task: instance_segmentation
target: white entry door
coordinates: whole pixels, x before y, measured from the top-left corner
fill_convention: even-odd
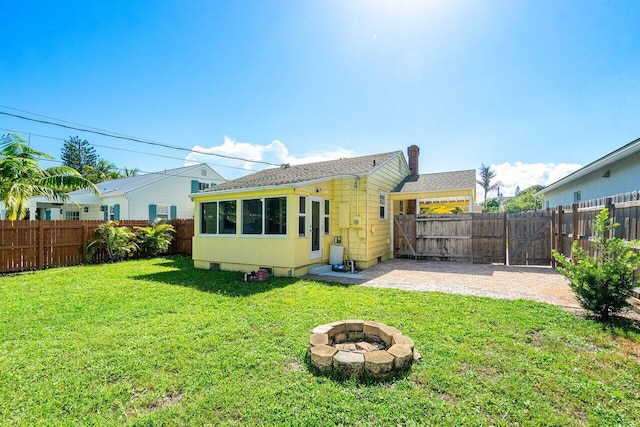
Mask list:
[[[318,197],[310,196],[311,206],[311,219],[310,223],[311,251],[310,259],[322,258],[322,247],[321,240],[323,233],[322,209],[323,205],[323,199]]]

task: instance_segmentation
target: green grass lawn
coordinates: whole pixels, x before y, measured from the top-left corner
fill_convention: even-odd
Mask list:
[[[502,425],[638,425],[640,418],[640,332],[628,326],[606,327],[553,306],[527,301],[514,301],[330,284],[296,279],[272,279],[265,283],[239,283],[240,274],[195,270],[187,258],[167,258],[94,266],[81,266],[0,277],[0,425]],[[413,339],[424,358],[405,375],[378,383],[338,381],[313,373],[305,361],[309,333],[316,325],[349,318],[379,321],[398,328]]]

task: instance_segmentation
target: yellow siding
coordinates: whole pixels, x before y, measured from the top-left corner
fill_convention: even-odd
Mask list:
[[[401,157],[396,157],[369,176],[367,188],[367,212],[368,220],[365,232],[367,236],[366,241],[366,253],[365,264],[359,263],[362,268],[366,268],[377,263],[379,259],[383,261],[392,257],[392,239],[391,241],[393,223],[391,195],[391,191],[410,173]],[[387,199],[386,206],[386,219],[380,219],[380,191],[386,192]]]
[[[193,239],[193,259],[196,267],[209,269],[214,265],[224,270],[249,271],[262,267],[272,268],[277,276],[297,276],[306,274],[309,264],[328,263],[331,246],[337,238],[341,239],[341,245],[345,247],[345,259],[356,259],[358,268],[366,268],[391,256],[391,235],[392,217],[390,193],[404,178],[409,172],[402,157],[397,155],[369,176],[332,179],[303,187],[248,191],[229,194],[209,193],[194,196],[195,208],[195,235]],[[244,199],[287,196],[287,236],[241,236],[241,222],[240,201]],[[330,201],[330,230],[321,237],[322,257],[318,259],[311,259],[311,241],[308,231],[305,237],[298,237],[298,211],[299,196],[309,197],[314,196]],[[237,200],[238,226],[237,235],[201,235],[199,231],[200,217],[200,202]],[[387,220],[379,219],[379,190],[387,192]],[[340,226],[340,210],[348,220],[345,228]],[[307,229],[310,219],[310,212],[307,208]],[[361,225],[356,226],[354,221],[358,217]]]

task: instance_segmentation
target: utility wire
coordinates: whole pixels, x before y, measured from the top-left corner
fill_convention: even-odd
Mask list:
[[[173,156],[164,155],[147,152],[133,150],[92,143],[90,145],[97,147],[140,154],[158,157],[179,160],[184,161],[187,159]],[[0,128],[1,130],[14,133],[27,134],[31,136],[36,136],[55,140],[66,141],[64,138],[62,138],[45,135],[28,132],[5,128]],[[207,165],[212,166],[221,167],[240,170],[253,173],[254,171],[239,167],[213,163],[206,162]]]
[[[170,170],[152,172],[135,169],[136,172],[142,173],[139,175],[122,176],[118,178],[113,178],[94,184],[99,186],[102,182],[111,181],[117,179],[136,177],[144,176],[149,175],[159,175],[183,178],[193,179],[201,181],[203,177],[200,175],[195,176],[183,175],[179,175],[167,172]],[[63,160],[45,158],[41,157],[36,157],[37,160],[46,161],[54,163],[64,164]],[[133,171],[134,169],[131,169],[114,167],[113,170],[122,171]],[[175,169],[181,169],[180,167]]]
[[[205,152],[206,151],[195,150],[163,143],[140,139],[135,137],[123,136],[119,134],[85,128],[76,127],[50,121],[31,118],[16,114],[0,111],[0,114],[25,120],[79,131],[96,134],[108,137],[136,142],[156,146],[189,152],[219,157],[234,160],[255,163],[265,164],[271,166],[281,166],[280,164],[258,160],[254,160],[237,157]]]

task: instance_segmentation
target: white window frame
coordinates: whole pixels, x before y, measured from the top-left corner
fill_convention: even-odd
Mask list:
[[[71,211],[65,211],[65,220],[80,220],[80,211],[78,210],[75,210]],[[72,217],[73,215],[73,219]]]
[[[379,216],[381,220],[387,220],[388,215],[387,202],[388,201],[387,192],[381,191],[380,190],[379,195],[380,199],[379,200],[380,215]]]
[[[170,209],[169,205],[163,205],[157,204],[156,207],[156,218],[165,220],[169,220],[170,218]],[[161,214],[161,210],[165,210],[166,208],[166,215],[163,211]]]
[[[324,232],[325,236],[330,234],[330,207],[331,203],[329,199],[325,199],[323,205],[324,213],[323,217],[324,221]]]
[[[299,204],[298,215],[298,237],[306,237],[307,233],[307,196],[299,196],[298,200]],[[300,234],[300,220],[304,220],[302,231]]]

